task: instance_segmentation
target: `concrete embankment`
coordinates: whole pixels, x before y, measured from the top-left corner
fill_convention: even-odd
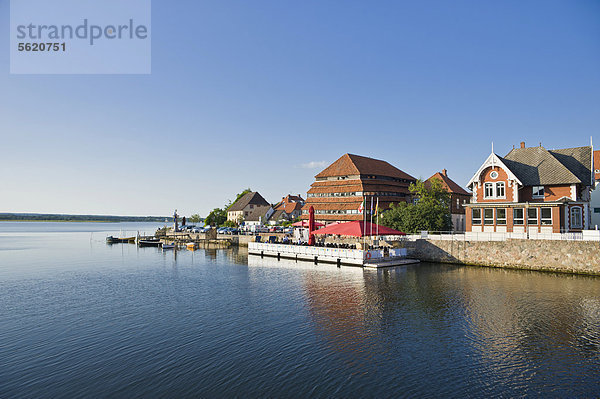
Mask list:
[[[493,267],[508,268],[596,275],[600,275],[600,246],[598,242],[582,241],[521,240],[491,241],[449,241],[420,239],[415,241],[405,242],[401,244],[408,249],[408,256],[422,261],[474,265]]]

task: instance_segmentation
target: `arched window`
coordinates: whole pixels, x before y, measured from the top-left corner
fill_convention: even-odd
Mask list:
[[[583,226],[582,215],[582,211],[581,207],[575,206],[577,207],[572,207],[570,211],[571,219],[571,228],[582,228]]]

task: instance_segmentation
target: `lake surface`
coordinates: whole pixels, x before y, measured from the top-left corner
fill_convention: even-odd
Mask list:
[[[165,252],[129,244],[105,245],[105,236],[154,230],[160,224],[62,223],[0,223],[0,398],[120,397],[392,397],[600,397],[600,278],[436,264],[426,264],[376,271],[249,257],[243,249]]]

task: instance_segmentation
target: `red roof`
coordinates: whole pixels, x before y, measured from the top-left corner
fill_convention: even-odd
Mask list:
[[[287,214],[290,214],[295,211],[299,211],[302,209],[303,205],[301,203],[295,202],[291,202],[293,203],[288,203],[286,204],[284,209]]]
[[[292,224],[292,226],[297,227],[306,227],[306,229],[309,225],[308,221],[306,220],[301,220],[303,221],[299,221]],[[321,227],[325,226],[325,224],[318,222],[315,221],[315,227]]]
[[[437,179],[441,180],[443,186],[451,193],[466,195],[472,195],[465,190],[447,176],[447,173],[443,173],[438,172],[425,181],[428,182],[433,179]]]
[[[385,161],[352,154],[345,154],[321,172],[315,176],[315,178],[354,175],[373,175],[391,177],[409,180],[415,180],[413,177]]]
[[[406,235],[405,233],[383,226],[368,222],[360,221],[351,221],[353,222],[340,223],[328,225],[327,227],[315,231],[314,234],[322,235],[326,234],[346,236],[354,236],[359,237],[380,235],[378,236],[389,235]]]

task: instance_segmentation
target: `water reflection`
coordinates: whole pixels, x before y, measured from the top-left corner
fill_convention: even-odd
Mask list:
[[[134,245],[106,246],[103,233],[80,233],[64,232],[45,234],[0,235],[0,397],[145,397],[232,397],[241,395],[252,397],[523,397],[597,397],[600,393],[600,278],[430,264],[376,270],[249,257],[245,248],[162,251],[157,248],[138,248]]]
[[[386,367],[405,367],[404,378],[417,395],[419,383],[430,371],[431,377],[455,387],[455,379],[464,379],[466,374],[479,379],[484,375],[488,378],[509,382],[508,389],[534,394],[545,392],[568,395],[587,385],[581,392],[600,392],[599,372],[600,360],[600,278],[497,269],[426,264],[373,271],[356,268],[338,268],[334,266],[250,256],[248,263],[252,267],[288,268],[300,271],[307,303],[315,328],[333,352],[340,356],[353,373],[370,374],[380,372]],[[488,387],[487,394],[494,394],[499,387]],[[410,374],[415,368],[421,370],[421,374]],[[441,353],[445,354],[441,361],[436,357]],[[447,394],[458,393],[449,388]],[[590,389],[590,377],[594,381]]]

